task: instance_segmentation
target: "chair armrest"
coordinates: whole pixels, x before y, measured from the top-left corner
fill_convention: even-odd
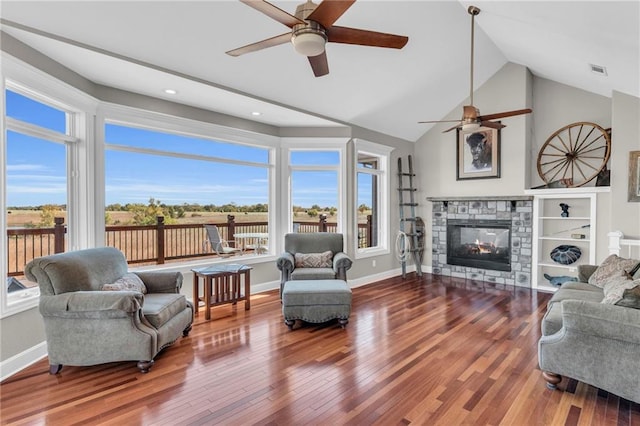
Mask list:
[[[339,269],[343,269],[345,271],[350,269],[352,265],[352,261],[346,253],[342,252],[339,252],[334,255],[333,262],[333,268],[337,273]]]
[[[183,274],[180,272],[154,271],[149,271],[145,272],[135,272],[142,280],[147,288],[147,293],[180,293],[183,281]]]
[[[593,265],[578,265],[578,281],[587,283],[589,278],[595,271],[598,267],[599,266]]]
[[[573,300],[565,300],[561,302],[563,327],[568,332],[575,332],[599,337],[607,339],[629,342],[640,345],[640,310],[637,309],[593,302]]]
[[[41,296],[39,306],[40,312],[44,317],[50,316],[73,318],[109,318],[122,317],[140,310],[144,301],[144,297],[142,293],[129,291],[78,291],[49,296]]]
[[[277,268],[281,271],[291,271],[295,268],[295,264],[294,257],[291,253],[285,252],[279,256],[276,262]]]

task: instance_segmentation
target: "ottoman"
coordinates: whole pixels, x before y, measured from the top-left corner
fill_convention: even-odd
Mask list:
[[[296,319],[314,323],[322,323],[337,318],[343,329],[347,323],[351,309],[352,292],[345,281],[341,280],[292,280],[285,283],[282,295],[282,309],[285,323],[291,330]]]

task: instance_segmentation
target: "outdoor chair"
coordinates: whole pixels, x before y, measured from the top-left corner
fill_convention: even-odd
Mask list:
[[[203,251],[215,251],[219,256],[228,257],[236,253],[241,251],[241,249],[234,247],[229,246],[229,242],[236,242],[232,240],[229,241],[222,238],[219,231],[218,227],[215,225],[204,225],[207,232],[208,239],[203,243]]]

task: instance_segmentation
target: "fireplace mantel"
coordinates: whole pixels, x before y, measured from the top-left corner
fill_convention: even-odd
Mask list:
[[[529,195],[523,196],[459,196],[437,197],[426,197],[427,201],[435,202],[458,201],[526,201],[533,200],[533,196]]]

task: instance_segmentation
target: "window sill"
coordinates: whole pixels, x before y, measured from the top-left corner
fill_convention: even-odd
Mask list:
[[[32,309],[38,306],[40,293],[38,287],[31,289],[17,292],[6,295],[6,302],[2,308],[0,318],[4,318],[13,315]]]
[[[387,255],[391,252],[387,248],[381,247],[370,247],[372,248],[360,249],[356,250],[355,258],[358,259],[367,258],[384,255]]]

